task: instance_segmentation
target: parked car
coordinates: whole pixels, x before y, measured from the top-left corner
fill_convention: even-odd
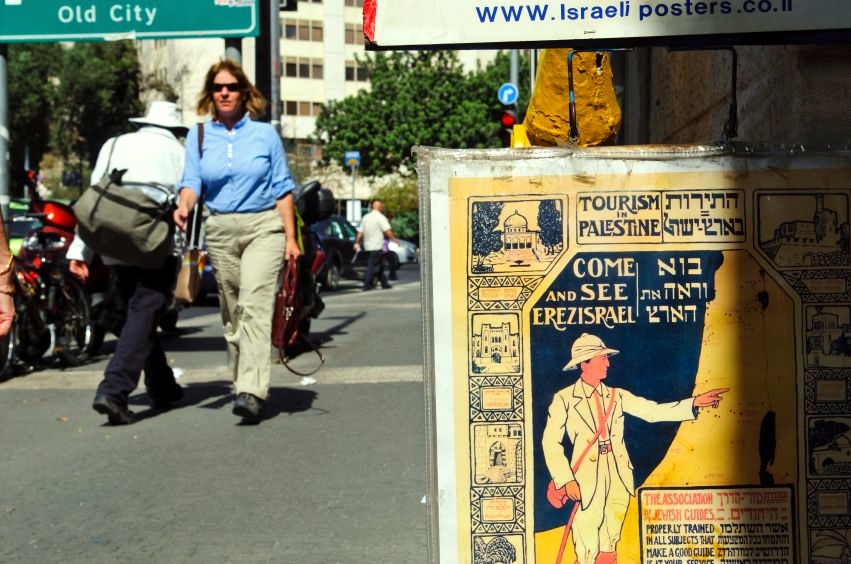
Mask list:
[[[43,225],[39,218],[25,215],[29,212],[29,203],[24,200],[13,198],[9,204],[9,217],[7,217],[5,226],[10,249],[12,254],[17,256],[23,243],[25,236],[31,232],[38,229]]]
[[[19,254],[25,238],[29,234],[38,230],[42,225],[41,219],[33,217],[29,217],[22,215],[13,215],[6,223],[6,231],[10,249],[13,255],[17,256]]]
[[[325,290],[337,290],[341,279],[361,280],[365,274],[367,266],[367,253],[355,251],[353,247],[358,230],[343,216],[333,215],[311,226],[311,230],[317,235],[325,250],[325,261],[317,279]],[[400,239],[398,244],[391,242],[387,245],[392,252],[386,254],[384,268],[391,271],[398,269],[400,265],[418,262],[419,255],[417,246],[408,241]]]
[[[397,270],[401,265],[409,263],[417,263],[419,258],[419,251],[415,244],[403,239],[399,239],[399,244],[389,241],[388,247],[392,254],[388,254],[386,260],[388,261],[387,266],[390,270]]]
[[[366,253],[356,252],[353,247],[357,232],[356,228],[350,224],[346,218],[338,215],[333,215],[310,226],[312,232],[316,234],[325,250],[325,257],[324,264],[319,273],[318,279],[324,290],[337,290],[341,278],[356,279],[362,277],[366,269]]]

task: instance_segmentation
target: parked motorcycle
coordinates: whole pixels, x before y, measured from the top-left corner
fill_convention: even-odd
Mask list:
[[[34,190],[27,215],[41,220],[42,225],[25,236],[18,255],[18,260],[28,265],[38,260],[46,260],[67,270],[66,253],[74,237],[77,221],[73,209],[70,205],[55,201],[41,199]],[[87,354],[91,356],[97,354],[109,332],[117,335],[123,326],[126,306],[117,289],[112,267],[104,264],[98,255],[89,266],[89,277],[82,286],[89,300],[90,314],[93,323],[92,334],[87,347]],[[161,315],[160,326],[163,331],[172,332],[176,329],[180,307],[177,303],[172,303]]]
[[[16,287],[16,319],[11,338],[8,342],[4,358],[10,362],[19,361],[29,367],[38,364],[44,356],[65,365],[78,365],[91,355],[95,328],[91,318],[89,300],[84,288],[67,270],[65,251],[73,238],[73,231],[76,221],[71,207],[60,202],[41,200],[36,197],[31,203],[28,215],[39,219],[42,226],[26,234],[14,266],[13,282]]]
[[[328,217],[334,212],[336,202],[331,191],[323,187],[319,181],[311,181],[298,187],[295,194],[295,206],[303,223],[302,236],[302,244],[303,256],[300,262],[299,289],[302,294],[303,311],[299,313],[300,318],[299,331],[305,338],[309,333],[311,320],[317,318],[325,308],[324,303],[319,295],[318,275],[322,268],[325,260],[325,252],[318,238],[310,229],[311,225]]]

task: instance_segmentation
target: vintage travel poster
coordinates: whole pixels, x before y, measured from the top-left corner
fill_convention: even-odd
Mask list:
[[[444,563],[526,563],[547,564],[848,563],[851,559],[851,400],[849,393],[851,347],[851,152],[715,145],[466,151],[417,148],[424,230],[426,327],[433,561]]]

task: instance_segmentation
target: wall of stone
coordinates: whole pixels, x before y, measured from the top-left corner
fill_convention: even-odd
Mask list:
[[[815,145],[846,145],[851,141],[851,46],[757,46],[737,47],[738,63],[737,81],[738,141]],[[731,54],[727,51],[672,51],[662,48],[652,48],[646,72],[647,143],[706,143],[722,139],[731,104]]]

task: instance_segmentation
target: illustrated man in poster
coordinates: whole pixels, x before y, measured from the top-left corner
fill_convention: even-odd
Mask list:
[[[669,403],[658,403],[635,395],[625,390],[608,387],[601,382],[607,377],[610,356],[618,354],[618,350],[608,348],[599,337],[584,332],[572,345],[570,360],[562,370],[581,369],[580,378],[573,384],[557,392],[550,405],[542,440],[545,463],[552,478],[547,491],[547,498],[554,507],[560,508],[569,500],[577,502],[570,526],[578,564],[612,564],[617,562],[616,549],[631,496],[635,495],[633,467],[624,442],[624,414],[628,413],[649,422],[695,420],[700,408],[717,407],[726,388],[718,388],[691,398]],[[573,445],[571,460],[567,460],[563,446],[565,438]]]

